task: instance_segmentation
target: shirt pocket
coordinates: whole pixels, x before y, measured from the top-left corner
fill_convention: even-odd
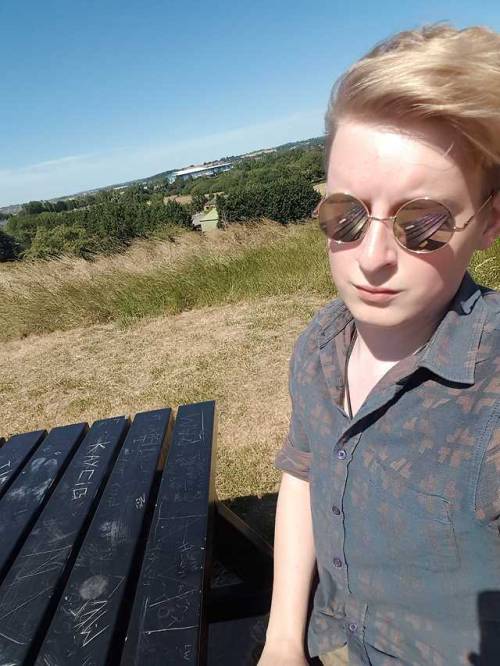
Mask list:
[[[370,464],[367,488],[367,503],[372,544],[385,564],[391,564],[397,567],[443,572],[457,569],[460,563],[455,533],[449,511],[450,505],[448,500],[438,495],[424,493],[408,485],[406,480],[396,472],[386,468],[376,458]]]

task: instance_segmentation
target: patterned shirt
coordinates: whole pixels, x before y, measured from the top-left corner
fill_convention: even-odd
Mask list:
[[[309,482],[318,574],[313,610],[308,627],[308,645],[311,656],[326,653],[347,643],[351,666],[447,666],[470,665],[480,654],[484,663],[499,663],[485,660],[490,636],[500,637],[500,293],[478,286],[467,273],[454,299],[424,350],[397,363],[377,384],[351,421],[342,407],[344,358],[354,327],[352,316],[341,300],[334,300],[319,312],[297,340],[290,363],[290,388],[292,411],[288,435],[276,458],[276,467]]]

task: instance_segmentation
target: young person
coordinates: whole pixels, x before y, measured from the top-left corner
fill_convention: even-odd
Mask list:
[[[350,666],[450,666],[493,662],[491,636],[500,641],[500,293],[476,285],[466,270],[473,252],[490,247],[500,235],[500,36],[487,28],[456,29],[437,25],[399,34],[378,46],[343,75],[333,91],[327,115],[327,194],[317,214],[325,232],[331,273],[340,297],[319,312],[296,342],[290,364],[291,421],[288,435],[275,463],[283,472],[277,507],[275,542],[275,576],[271,614],[260,666],[305,666],[305,635],[311,657],[319,655],[324,664],[347,663],[336,651],[346,645]],[[309,591],[314,590],[314,607],[308,623]],[[496,259],[487,259],[498,276]]]

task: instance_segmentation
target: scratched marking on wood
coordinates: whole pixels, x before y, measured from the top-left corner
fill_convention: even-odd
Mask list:
[[[33,432],[13,436],[4,447],[0,448],[0,497],[4,494],[23,466],[39,445],[45,435],[45,431],[40,430]]]
[[[154,666],[168,664],[189,664],[196,665],[200,663],[200,637],[207,631],[203,611],[207,571],[207,537],[214,496],[213,485],[215,446],[213,442],[215,407],[213,401],[179,408],[171,445],[158,495],[157,504],[151,528],[122,660],[122,666],[132,666],[139,663]]]
[[[46,666],[47,662],[67,666],[89,664],[93,666],[107,666],[111,652],[116,653],[117,648],[113,643],[114,632],[118,621],[126,587],[126,580],[132,565],[134,552],[142,527],[161,447],[165,439],[171,413],[169,409],[137,414],[125,440],[75,563],[49,630],[38,654],[36,666]]]
[[[87,515],[92,509],[111,460],[118,450],[127,428],[127,421],[122,417],[95,422],[80,445],[9,571],[0,589],[0,662],[19,666],[29,659],[37,646],[34,640],[36,632],[47,624],[53,611],[53,606],[57,601],[56,587],[84,526]],[[79,489],[75,496],[74,489]]]
[[[13,557],[21,545],[27,532],[37,519],[43,507],[45,498],[52,487],[57,481],[74,452],[85,430],[85,424],[77,424],[53,429],[36,452],[25,465],[22,471],[12,483],[0,501],[0,582],[5,575]],[[9,449],[8,443],[2,453]]]

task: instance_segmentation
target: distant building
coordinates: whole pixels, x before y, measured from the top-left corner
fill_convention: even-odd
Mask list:
[[[207,210],[200,213],[197,213],[192,216],[192,224],[194,229],[198,229],[204,232],[215,229],[218,227],[219,218],[217,209],[216,207],[212,207]]]
[[[273,153],[277,152],[275,148],[271,148],[267,149],[264,149],[244,154],[242,157],[247,158],[257,158],[267,154]]]
[[[178,177],[182,180],[187,180],[190,178],[196,178],[206,176],[214,176],[229,170],[233,167],[233,162],[225,162],[223,163],[211,164],[200,166],[194,166],[172,172],[168,177],[169,183],[173,183]]]

